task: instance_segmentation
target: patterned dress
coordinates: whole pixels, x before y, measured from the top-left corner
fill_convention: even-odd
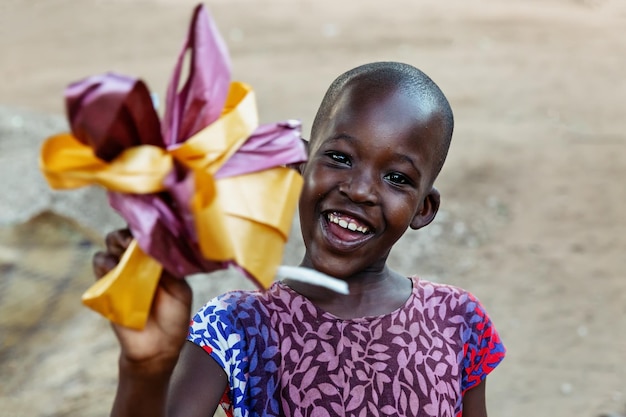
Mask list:
[[[412,294],[402,307],[386,315],[343,320],[322,310],[282,283],[274,283],[268,291],[233,291],[210,301],[192,319],[188,339],[200,346],[223,367],[230,381],[221,405],[229,416],[285,416],[289,417],[322,416],[439,416],[458,417],[462,415],[462,400],[464,392],[481,382],[504,357],[505,348],[480,302],[469,293],[456,287],[411,278],[413,282]]]

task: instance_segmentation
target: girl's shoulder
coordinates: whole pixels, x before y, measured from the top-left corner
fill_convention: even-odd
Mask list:
[[[429,299],[433,297],[454,297],[458,299],[475,298],[470,292],[460,287],[444,283],[435,282],[420,278],[416,276],[409,277],[413,283],[413,287],[420,297],[424,299]]]
[[[478,312],[485,314],[484,308],[478,299],[470,292],[460,287],[448,284],[435,282],[423,279],[413,276],[411,278],[413,282],[413,289],[416,302],[422,309],[435,309],[439,311],[451,311],[457,314],[466,315]]]

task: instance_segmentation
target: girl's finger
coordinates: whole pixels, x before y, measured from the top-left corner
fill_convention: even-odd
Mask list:
[[[96,277],[96,279],[100,279],[110,271],[117,265],[119,261],[119,257],[110,254],[106,252],[97,252],[93,255],[92,262],[92,266],[94,274]]]
[[[119,229],[114,231],[107,234],[105,240],[106,245],[108,253],[114,256],[119,257],[125,252],[132,239],[132,235],[129,229]]]
[[[161,276],[160,281],[160,286],[169,294],[185,305],[190,305],[192,300],[192,290],[190,286],[185,279],[176,278],[170,274],[166,271],[164,271]]]

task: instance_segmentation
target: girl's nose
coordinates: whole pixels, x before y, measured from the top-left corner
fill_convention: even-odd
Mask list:
[[[339,185],[339,191],[346,196],[352,201],[356,203],[363,204],[373,205],[377,203],[379,198],[377,189],[376,180],[370,176],[364,175],[352,175]]]

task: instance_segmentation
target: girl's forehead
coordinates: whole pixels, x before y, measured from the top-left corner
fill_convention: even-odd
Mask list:
[[[365,118],[382,123],[387,122],[404,123],[419,122],[429,118],[440,110],[429,96],[425,94],[418,94],[413,91],[408,91],[399,87],[393,87],[383,88],[379,86],[375,88],[357,85],[345,89],[337,99],[333,108],[334,117],[329,118],[339,120],[350,118]]]
[[[401,135],[423,136],[424,131],[441,131],[442,117],[438,117],[442,114],[430,100],[424,100],[414,95],[405,93],[399,90],[393,91],[363,91],[357,90],[356,93],[349,90],[340,96],[333,107],[325,124],[327,136],[332,136],[334,131],[355,130],[361,131],[365,129],[370,130],[372,134],[381,133]]]

